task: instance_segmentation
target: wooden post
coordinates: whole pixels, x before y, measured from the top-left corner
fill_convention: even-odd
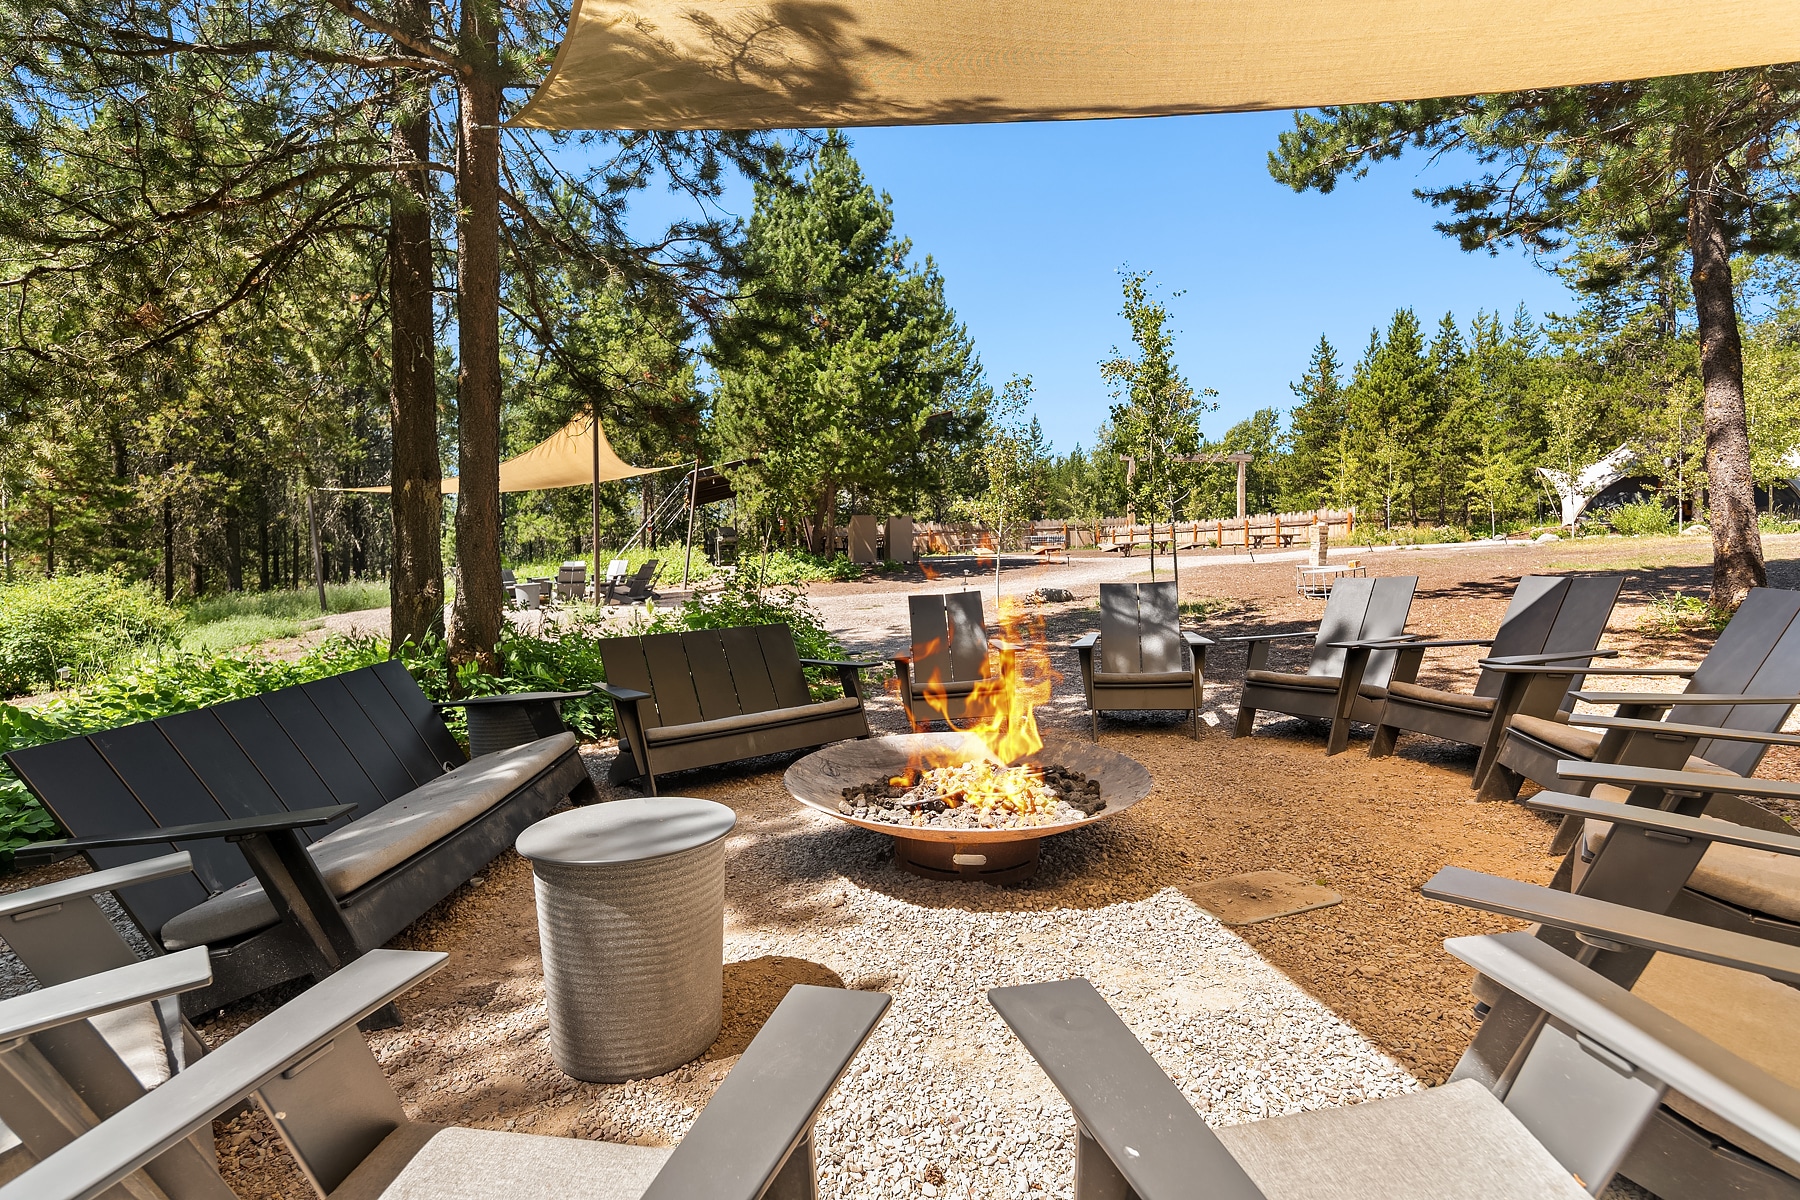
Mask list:
[[[1237,511],[1239,518],[1242,519],[1246,517],[1246,505],[1247,497],[1246,480],[1247,462],[1246,458],[1240,457],[1237,462],[1237,487],[1236,491]]]
[[[307,510],[310,529],[312,562],[320,608],[323,614],[329,611],[327,602],[318,522],[316,512],[315,493],[309,489],[307,497]]]

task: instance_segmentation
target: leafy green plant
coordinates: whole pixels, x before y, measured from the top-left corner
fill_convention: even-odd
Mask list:
[[[1673,513],[1657,501],[1647,500],[1620,504],[1605,514],[1614,532],[1629,536],[1666,536],[1675,533],[1675,522]]]
[[[180,626],[181,616],[146,589],[109,574],[78,574],[0,587],[0,695],[10,696],[56,684],[79,684],[147,647],[166,643]]]
[[[1759,514],[1757,523],[1759,532],[1771,534],[1800,533],[1800,519],[1769,513]]]
[[[1667,592],[1653,599],[1639,620],[1638,628],[1640,632],[1653,636],[1674,636],[1685,633],[1706,630],[1714,633],[1721,632],[1730,619],[1731,613],[1714,608],[1706,597]]]

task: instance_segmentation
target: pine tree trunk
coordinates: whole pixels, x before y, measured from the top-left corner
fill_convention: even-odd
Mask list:
[[[1750,589],[1767,583],[1756,518],[1745,405],[1741,343],[1730,268],[1731,240],[1721,218],[1719,195],[1712,189],[1710,172],[1690,171],[1688,230],[1692,260],[1691,280],[1698,318],[1704,398],[1703,423],[1710,506],[1708,521],[1715,553],[1711,600],[1716,609],[1735,610]]]
[[[444,582],[441,543],[441,466],[438,446],[431,220],[428,171],[421,169],[397,175],[390,203],[389,249],[391,332],[391,377],[390,400],[392,434],[391,501],[393,538],[391,578],[390,648],[443,633]],[[427,112],[406,110],[399,116],[392,132],[392,153],[397,161],[422,162],[429,160],[430,128]],[[420,0],[406,0],[397,15],[403,27],[423,29],[427,14]]]
[[[503,619],[499,541],[500,508],[498,486],[500,396],[498,191],[499,107],[497,23],[485,0],[465,0],[462,10],[461,56],[475,71],[458,79],[460,136],[458,154],[458,325],[459,329],[458,444],[460,486],[456,514],[456,593],[449,634],[450,661],[457,666],[474,661],[490,672],[499,668],[494,651]]]

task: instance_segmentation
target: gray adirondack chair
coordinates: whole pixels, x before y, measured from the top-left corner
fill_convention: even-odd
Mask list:
[[[1187,710],[1191,713],[1193,737],[1199,739],[1199,718],[1204,699],[1205,650],[1212,640],[1180,629],[1178,596],[1175,582],[1141,584],[1102,584],[1100,590],[1101,630],[1076,642],[1094,740],[1098,740],[1098,715],[1103,711]]]
[[[1653,768],[1681,768],[1746,776],[1753,774],[1771,743],[1766,739],[1783,726],[1800,692],[1800,591],[1760,587],[1752,590],[1698,667],[1590,667],[1585,673],[1590,684],[1594,677],[1689,677],[1683,693],[1579,691],[1575,698],[1618,707],[1610,717],[1572,715],[1565,720],[1521,714],[1510,719],[1486,777],[1476,781],[1486,799],[1515,799],[1524,779],[1551,789],[1559,786],[1558,763],[1567,760],[1626,763]],[[1527,664],[1490,664],[1498,672],[1530,676],[1557,671],[1558,667]],[[1572,834],[1566,829],[1556,846],[1564,848]]]
[[[978,590],[908,596],[912,652],[894,658],[900,693],[909,721],[915,729],[939,720],[960,720],[966,715],[968,699],[978,682],[991,671],[990,645],[985,623],[982,595]]]
[[[1387,686],[1369,756],[1379,758],[1393,752],[1400,732],[1417,732],[1481,748],[1474,778],[1484,777],[1509,720],[1516,715],[1550,718],[1573,707],[1570,691],[1581,686],[1580,666],[1600,655],[1594,650],[1608,622],[1624,577],[1523,576],[1493,639],[1415,640],[1396,647],[1396,668]],[[1484,666],[1471,693],[1428,687],[1415,682],[1424,654],[1435,648],[1489,646],[1489,657],[1501,663],[1531,663],[1560,669],[1530,674],[1504,674]]]
[[[1386,688],[1396,669],[1396,651],[1380,644],[1398,640],[1404,632],[1417,582],[1417,576],[1339,579],[1334,585],[1317,630],[1224,637],[1218,641],[1247,645],[1246,673],[1233,736],[1249,736],[1258,710],[1269,710],[1330,721],[1328,755],[1347,748],[1350,722],[1372,723],[1379,719]],[[1306,673],[1277,672],[1265,669],[1271,641],[1309,637],[1315,643]]]
[[[1423,896],[1535,923],[1539,942],[1576,960],[1792,1088],[1800,1080],[1785,1046],[1800,1000],[1800,947],[1679,919],[1675,916],[1447,866],[1421,888]],[[1664,1100],[1626,1154],[1620,1172],[1665,1200],[1703,1200],[1723,1196],[1772,1200],[1800,1194],[1800,1167],[1790,1148],[1769,1141],[1678,1085]],[[1545,1018],[1540,1006],[1479,976],[1477,990],[1494,1004],[1451,1079],[1503,1087],[1513,1062]]]
[[[1541,1018],[1514,1074],[1495,1088],[1465,1079],[1426,1091],[1211,1130],[1096,990],[1083,978],[994,989],[987,997],[1071,1106],[1078,1124],[1075,1200],[1132,1196],[1144,1200],[1317,1200],[1434,1200],[1462,1196],[1499,1200],[1575,1200],[1604,1191],[1669,1092],[1678,1091],[1749,1127],[1766,1143],[1800,1153],[1800,1093],[1599,975],[1523,932],[1449,939],[1444,948],[1537,1008]]]
[[[818,1112],[887,1008],[887,995],[798,985],[785,997],[677,1147],[671,1149],[424,1124],[411,1121],[354,1023],[365,1014],[392,1001],[445,964],[443,953],[380,950],[370,953],[266,1017],[166,1085],[97,1124],[0,1189],[0,1200],[88,1200],[157,1167],[168,1148],[210,1127],[212,1120],[253,1095],[268,1114],[309,1184],[333,1200],[374,1200],[379,1197],[505,1195],[520,1200],[579,1197],[595,1200],[752,1200],[816,1195],[812,1127]],[[215,1169],[201,1185],[167,1192],[175,1200],[231,1198]],[[18,1000],[0,1003],[0,1031],[19,1027],[6,1021]],[[159,960],[110,973],[104,980],[161,965]]]

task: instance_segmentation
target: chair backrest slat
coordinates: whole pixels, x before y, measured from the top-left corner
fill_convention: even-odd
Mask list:
[[[732,687],[741,711],[747,713],[769,711],[781,706],[763,654],[762,643],[755,628],[747,627],[734,627],[717,631],[730,670]]]
[[[342,686],[407,773],[414,786],[422,785],[444,774],[445,769],[400,708],[379,678],[369,671],[359,670],[338,677]]]
[[[89,736],[119,779],[128,787],[150,819],[130,828],[108,830],[117,834],[162,827],[218,821],[240,815],[226,811],[202,784],[154,722],[145,722]],[[234,886],[253,875],[239,848],[219,839],[204,839],[175,847],[191,852],[195,872],[210,891],[215,892]]]
[[[707,629],[687,632],[682,635],[687,661],[703,719],[714,720],[739,714],[741,710],[725,649],[716,630]]]
[[[985,622],[982,594],[978,591],[963,591],[945,594],[944,601],[950,636],[949,650],[952,679],[960,682],[980,679],[988,659],[989,643]]]
[[[368,816],[388,801],[305,693],[299,688],[285,688],[255,698],[266,710],[277,727],[304,756],[339,804],[355,804],[357,816]],[[259,765],[263,747],[248,744],[240,736],[240,743]],[[227,727],[234,727],[227,717]]]
[[[1135,674],[1141,671],[1136,588],[1132,585],[1102,584],[1100,599],[1100,629],[1101,672],[1109,674]]]
[[[1521,578],[1504,613],[1493,642],[1486,652],[1489,656],[1500,657],[1542,653],[1569,591],[1570,577],[1528,575]],[[1490,673],[1483,671],[1484,684]],[[1481,691],[1478,685],[1477,694],[1490,694]]]
[[[667,726],[695,723],[702,719],[702,712],[689,671],[682,633],[651,634],[642,638],[644,660],[650,677],[654,682],[654,693],[661,724]]]
[[[1624,580],[1622,575],[1576,577],[1571,580],[1556,621],[1540,652],[1545,653],[1580,651],[1596,648],[1604,634]],[[1582,688],[1586,676],[1580,673],[1571,675],[1567,691],[1572,692]],[[1575,700],[1565,694],[1563,707],[1572,708]]]
[[[942,682],[953,678],[950,648],[949,618],[943,595],[933,594],[908,596],[909,621],[911,634],[912,673],[915,683],[921,686],[932,679]]]
[[[342,804],[304,755],[271,716],[259,697],[230,701],[206,710],[286,812]],[[193,741],[196,734],[164,717],[164,732],[193,765],[199,756],[212,754],[209,741]],[[297,830],[299,835],[310,842],[355,818],[353,813],[327,826]],[[208,767],[194,767],[205,778]],[[219,750],[220,757],[230,756]]]
[[[1309,675],[1334,677],[1342,674],[1346,651],[1332,647],[1334,643],[1358,639],[1378,579],[1371,577],[1349,577],[1334,580],[1314,644],[1308,670]]]
[[[1766,631],[1785,613],[1788,624],[1770,643],[1763,658],[1741,689],[1745,695],[1793,695],[1800,677],[1800,592],[1755,588],[1738,612],[1757,604],[1757,628]],[[1678,706],[1670,711],[1669,721],[1721,726],[1744,731],[1771,733],[1780,730],[1792,710],[1789,706],[1764,704],[1723,706]],[[1769,748],[1756,743],[1720,740],[1700,741],[1693,753],[1710,762],[1743,775],[1752,775]],[[1774,593],[1769,599],[1761,596],[1763,592]]]
[[[417,784],[338,677],[328,677],[300,685],[301,692],[307,696],[381,794],[386,802],[409,793]]]
[[[467,757],[417,682],[401,662],[391,659],[368,668],[382,683],[402,712],[412,724],[432,755],[446,771],[467,761]]]
[[[1570,576],[1525,576],[1520,580],[1487,655],[1494,658],[1593,649],[1603,633],[1623,580],[1621,576],[1574,577]],[[1499,673],[1483,669],[1478,679],[1474,694],[1491,697],[1500,695],[1503,678]],[[1581,686],[1576,680],[1571,689]]]
[[[6,761],[73,838],[128,832],[154,827],[156,822],[87,737],[76,737],[7,753]],[[207,899],[208,891],[192,872],[127,887],[118,892],[122,904],[143,929],[153,937],[167,920]],[[88,855],[100,870],[174,853],[177,847],[167,842],[147,845],[97,849]]]
[[[811,702],[811,697],[790,628],[786,625],[770,624],[755,627],[763,652],[763,657],[780,707],[797,707]]]
[[[1375,578],[1369,603],[1364,613],[1358,638],[1371,640],[1397,637],[1404,632],[1418,581],[1416,576]],[[1378,651],[1371,654],[1363,679],[1364,683],[1381,687],[1389,682],[1397,660],[1396,651]]]
[[[1703,659],[1687,689],[1699,693],[1726,694],[1743,692],[1769,656],[1771,650],[1800,610],[1800,592],[1760,587],[1751,591]],[[1725,720],[1720,709],[1709,715],[1689,709],[1679,719],[1692,723],[1715,724]]]
[[[1185,669],[1184,651],[1179,629],[1178,598],[1174,582],[1101,584],[1101,672],[1110,673],[1172,672]]]

